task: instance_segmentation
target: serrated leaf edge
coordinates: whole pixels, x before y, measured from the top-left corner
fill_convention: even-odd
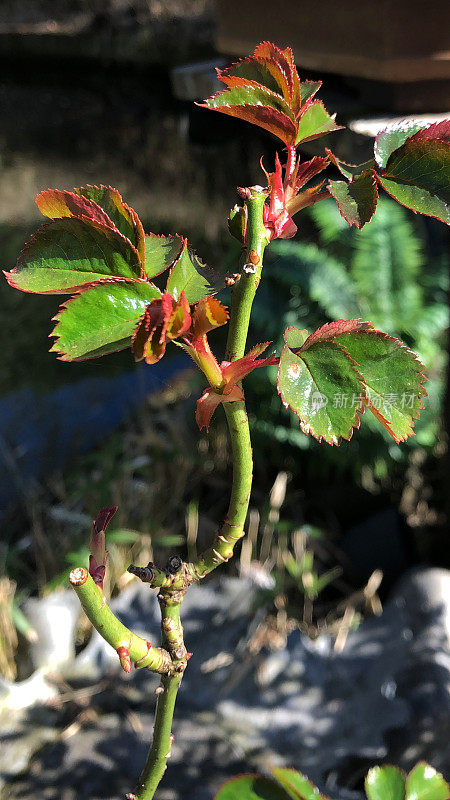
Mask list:
[[[327,185],[327,189],[335,201],[341,216],[350,226],[354,225],[360,231],[364,225],[371,221],[375,213],[378,203],[379,196],[378,187],[378,176],[374,169],[368,167],[367,172],[371,172],[372,180],[372,185],[375,190],[375,201],[373,210],[369,218],[360,224],[349,220],[343,212],[338,199],[330,187],[333,182],[330,180]],[[366,170],[364,170],[361,174],[353,178],[349,181],[334,181],[337,182],[347,182],[347,185],[351,185],[360,178]]]
[[[55,322],[52,332],[48,334],[48,338],[56,338],[48,352],[55,352],[57,359],[66,362],[72,362],[84,360],[89,360],[100,357],[102,354],[77,358],[69,358],[66,353],[57,346],[60,338],[57,332],[58,327],[61,322],[61,317],[67,309],[69,304],[88,291],[98,286],[102,286],[106,283],[139,283],[149,285],[156,289],[158,288],[148,281],[141,280],[123,279],[119,278],[115,280],[113,279],[106,281],[99,281],[93,282],[80,288],[62,303],[60,304],[57,314],[51,318],[51,322]],[[111,353],[118,352],[125,348],[118,348],[109,352]],[[139,325],[142,314],[137,323],[136,328]],[[130,346],[132,339],[133,333],[130,338]]]
[[[122,276],[105,276],[105,278],[99,278],[94,281],[78,284],[65,290],[47,291],[36,291],[28,289],[24,289],[15,282],[14,277],[22,271],[26,271],[27,267],[23,265],[23,261],[29,248],[34,245],[41,234],[56,223],[62,221],[69,222],[71,218],[78,220],[92,227],[96,228],[99,232],[108,231],[112,232],[119,237],[129,246],[136,256],[142,272],[142,264],[137,250],[132,244],[129,239],[121,234],[115,226],[110,227],[96,223],[87,217],[81,216],[66,217],[56,218],[42,224],[30,237],[20,252],[15,266],[9,271],[2,270],[9,285],[25,293],[38,294],[68,294],[92,283],[99,283],[108,282],[112,280],[122,280],[132,282],[136,280],[141,280],[146,283],[150,280],[137,276],[134,278]]]
[[[282,357],[286,349],[293,351],[286,342],[285,334],[290,330],[297,329],[296,326],[288,326],[283,334],[283,339],[285,343],[281,353],[279,366],[277,376],[277,391],[285,408],[289,408],[300,420],[300,428],[305,435],[310,435],[320,443],[324,441],[331,446],[339,446],[342,440],[349,441],[352,437],[354,430],[358,430],[367,404],[367,394],[365,388],[366,384],[361,374],[356,367],[358,366],[345,347],[336,341],[337,346],[344,352],[348,359],[362,386],[364,396],[361,400],[359,405],[355,407],[355,413],[351,424],[351,428],[348,436],[333,437],[331,441],[324,435],[317,436],[311,429],[305,430],[306,426],[302,426],[302,420],[300,416],[290,403],[285,402],[281,388],[279,383]],[[300,350],[293,354],[301,358],[313,380],[315,380],[307,364],[301,357],[301,347]],[[331,340],[320,340],[322,341],[332,341]]]

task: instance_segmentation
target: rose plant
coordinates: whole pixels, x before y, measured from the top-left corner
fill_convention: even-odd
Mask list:
[[[204,374],[208,385],[197,403],[197,426],[207,429],[218,406],[223,404],[231,441],[233,474],[229,507],[210,547],[192,563],[173,555],[166,565],[129,566],[129,571],[156,590],[161,612],[161,644],[155,646],[126,628],[112,613],[102,593],[107,557],[104,533],[116,507],[102,509],[93,525],[89,566],[74,569],[69,578],[92,625],[116,650],[124,671],[146,668],[161,675],[151,749],[135,791],[126,797],[140,800],[153,798],[166,767],[172,739],[172,721],[177,692],[190,656],[184,642],[180,613],[185,591],[230,558],[244,531],[252,484],[252,453],[242,380],[255,369],[278,364],[278,390],[282,402],[297,415],[302,432],[334,446],[351,437],[367,410],[375,416],[397,443],[409,437],[424,405],[425,368],[406,345],[361,319],[337,320],[312,331],[287,327],[281,354],[268,351],[269,341],[245,351],[253,300],[262,276],[264,250],[275,239],[292,237],[297,229],[293,218],[303,209],[332,196],[348,224],[361,228],[374,214],[381,188],[410,210],[450,223],[450,120],[433,124],[409,121],[388,127],[376,137],[373,158],[361,165],[346,164],[327,147],[324,154],[303,160],[298,149],[305,143],[341,129],[316,96],[322,82],[300,79],[291,51],[263,41],[251,56],[217,72],[226,89],[203,102],[203,107],[245,120],[270,132],[282,142],[283,152],[276,155],[273,173],[262,167],[262,185],[237,189],[241,202],[230,211],[229,230],[242,244],[242,257],[234,275],[224,277],[203,263],[186,239],[179,235],[161,236],[145,232],[137,213],[125,203],[117,190],[106,186],[86,186],[69,191],[43,190],[35,202],[48,219],[21,252],[16,267],[5,275],[10,285],[25,292],[70,294],[55,318],[53,351],[64,361],[89,360],[130,346],[135,359],[155,365],[172,342],[185,350]],[[432,768],[421,764],[407,777],[393,767],[376,768],[369,773],[365,789],[370,800],[448,800],[449,786]],[[293,770],[273,769],[270,776],[241,776],[219,791],[218,800],[261,798],[307,800],[323,796],[307,780]],[[227,348],[222,361],[214,355],[209,340],[214,329],[228,325]],[[224,286],[232,286],[230,312],[215,296]],[[154,283],[156,276],[165,276],[163,291]],[[334,177],[324,175],[329,167]]]

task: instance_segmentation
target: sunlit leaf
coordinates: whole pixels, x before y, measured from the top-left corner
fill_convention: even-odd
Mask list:
[[[407,139],[411,137],[420,130],[426,126],[423,121],[415,120],[402,120],[400,122],[390,125],[376,135],[374,146],[374,156],[379,167],[385,168],[391,154],[405,143]]]
[[[397,339],[375,330],[371,324],[354,320],[340,320],[323,326],[309,336],[306,331],[289,327],[284,334],[285,345],[281,357],[278,376],[278,390],[285,406],[291,408],[300,420],[300,426],[303,431],[331,444],[338,444],[341,438],[350,439],[354,427],[359,427],[359,416],[367,406],[396,441],[401,441],[412,435],[414,423],[424,405],[424,368],[415,355]]]
[[[300,773],[294,769],[280,768],[272,768],[271,772],[275,778],[283,787],[288,793],[291,800],[327,800],[311,782]]]
[[[57,338],[51,349],[59,353],[62,360],[84,360],[127,348],[131,343],[131,338],[147,305],[154,299],[160,296],[159,290],[150,283],[143,281],[134,282],[108,282],[83,290],[65,303],[55,318],[57,323],[53,333]]]
[[[338,130],[343,127],[336,125],[334,118],[327,112],[322,102],[318,100],[314,100],[306,109],[298,121],[298,127],[295,144],[312,140],[331,132]]]
[[[290,796],[278,785],[270,780],[257,775],[244,775],[233,779],[227,782],[219,791],[215,796],[215,800],[290,800]]]
[[[166,291],[174,296],[176,299],[180,297],[182,291],[185,291],[188,303],[192,305],[222,287],[223,283],[220,277],[202,262],[194,251],[184,242],[182,253],[172,268],[167,283]]]
[[[160,236],[153,234],[149,234],[145,236],[145,270],[146,276],[150,279],[160,274],[173,265],[174,261],[179,257],[184,247],[184,241],[182,237],[176,235],[164,236]]]
[[[409,774],[406,781],[406,793],[405,800],[448,800],[450,797],[450,786],[438,772],[431,766],[421,761]]]
[[[22,251],[15,268],[9,273],[5,273],[10,284],[23,291],[41,293],[64,293],[96,281],[117,277],[131,279],[141,278],[141,265],[137,251],[125,237],[115,230],[91,221],[87,222],[77,218],[65,218],[56,220],[41,227]]]
[[[405,794],[405,781],[403,773],[395,767],[391,766],[377,766],[370,770],[366,778],[365,785],[366,792],[369,800],[404,800]]]
[[[393,152],[388,161],[385,169],[379,180],[384,189],[400,203],[417,212],[437,218],[450,225],[450,144],[437,140],[421,140],[409,139],[403,146]]]
[[[144,260],[144,233],[142,224],[136,212],[125,203],[117,189],[107,186],[88,185],[74,190],[79,195],[95,202],[102,208],[122,235],[128,238],[137,249],[142,263]]]
[[[366,170],[360,175],[349,182],[341,181],[330,181],[328,185],[330,193],[336,201],[341,214],[349,224],[361,229],[365,223],[369,222],[375,212],[378,198],[378,194],[375,173],[371,170]]]

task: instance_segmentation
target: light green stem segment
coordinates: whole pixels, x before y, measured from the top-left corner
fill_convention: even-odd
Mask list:
[[[83,609],[96,630],[118,653],[122,666],[128,673],[131,669],[131,662],[135,664],[136,668],[146,667],[152,671],[160,673],[168,673],[173,667],[172,660],[168,652],[164,648],[150,646],[151,644],[131,631],[117,619],[106,603],[101,590],[95,583],[87,569],[80,567],[73,570],[70,574],[70,582],[77,594]]]
[[[191,568],[196,579],[204,577],[219,565],[232,557],[235,544],[244,534],[244,526],[249,504],[253,473],[253,460],[248,420],[244,401],[225,403],[224,407],[230,434],[233,462],[233,478],[231,496],[228,510],[224,523],[217,534],[211,547],[205,551]],[[247,210],[247,235],[246,266],[240,279],[234,287],[232,295],[230,323],[226,354],[226,359],[232,361],[244,356],[253,300],[260,281],[263,255],[267,242],[267,235],[263,220],[263,206],[268,192],[257,187],[253,187],[246,202]]]
[[[267,244],[267,233],[263,221],[263,207],[268,192],[258,187],[251,187],[250,196],[246,201],[247,213],[247,233],[246,264],[240,278],[233,288],[231,302],[231,310],[226,352],[226,360],[233,361],[244,356],[253,300],[260,281],[264,250]],[[254,266],[254,272],[247,271]]]
[[[163,676],[161,680],[161,691],[158,695],[155,717],[153,740],[145,766],[135,791],[135,800],[152,800],[165,771],[167,760],[170,754],[173,737],[171,733],[173,716],[177,693],[182,677],[181,672],[170,676]]]

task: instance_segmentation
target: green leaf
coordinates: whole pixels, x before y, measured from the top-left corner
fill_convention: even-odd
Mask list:
[[[427,124],[417,120],[403,120],[398,123],[389,126],[377,134],[374,145],[374,156],[377,163],[381,168],[385,168],[389,158],[394,151],[402,146],[406,141],[420,130],[427,127]]]
[[[194,251],[188,246],[186,241],[184,241],[183,251],[171,270],[167,283],[166,292],[170,293],[176,300],[180,297],[182,291],[185,291],[187,300],[190,305],[197,302],[221,288],[222,283],[219,277],[201,261]]]
[[[390,766],[376,766],[368,772],[365,782],[365,788],[369,800],[404,800],[405,796],[405,782],[403,773],[398,768]]]
[[[257,775],[243,775],[227,782],[218,792],[214,800],[290,800],[291,796],[276,784],[270,780]]]
[[[424,368],[415,355],[398,340],[374,329],[370,323],[353,320],[340,320],[323,326],[308,337],[306,331],[289,327],[284,334],[285,347],[282,352],[278,375],[278,390],[286,407],[290,407],[299,418],[302,431],[331,444],[338,444],[341,438],[350,439],[354,427],[359,427],[359,415],[368,407],[397,443],[412,435],[414,423],[424,405]]]
[[[327,800],[311,782],[300,773],[294,769],[280,768],[272,768],[271,771],[278,782],[282,785],[289,795],[292,800]]]
[[[377,205],[378,195],[375,173],[370,168],[348,183],[344,181],[330,181],[328,186],[330,193],[336,201],[341,214],[350,225],[354,225],[359,229],[372,218]]]
[[[134,282],[111,282],[100,284],[83,290],[65,303],[55,318],[56,324],[53,334],[57,339],[50,350],[60,353],[61,360],[67,361],[88,359],[124,349],[131,344],[131,338],[147,305],[156,298],[160,297],[160,291],[150,283],[143,281]]]
[[[132,279],[140,278],[141,266],[137,250],[117,230],[89,221],[67,217],[44,225],[39,229],[22,252],[14,269],[9,273],[5,273],[8,281],[11,285],[24,291],[44,294],[49,293],[66,293],[96,281],[117,277]]]
[[[305,80],[300,82],[300,88],[301,106],[304,106],[307,101],[315,95],[322,85],[322,81]]]
[[[357,365],[357,369],[363,377],[367,389],[368,407],[376,417],[398,443],[405,440],[413,434],[414,421],[419,418],[420,412],[424,407],[423,398],[427,394],[423,386],[425,369],[413,352],[403,345],[401,341],[373,329],[362,332],[356,331],[336,337],[336,341],[343,345]]]
[[[342,438],[350,439],[354,428],[360,425],[359,414],[363,411],[365,396],[365,389],[363,380],[352,361],[341,345],[332,341],[319,341],[297,354],[292,350],[302,348],[308,338],[307,331],[291,327],[286,330],[284,336],[285,346],[282,352],[278,374],[278,389],[285,407],[290,407],[299,418],[301,430],[306,434],[310,433],[320,441],[324,440],[331,445],[337,445]]]
[[[329,115],[321,101],[316,100],[309,105],[300,118],[298,122],[298,129],[295,144],[303,142],[309,141],[341,128],[342,127],[335,124],[334,117]]]
[[[450,797],[450,786],[438,772],[431,766],[421,761],[409,774],[406,781],[406,795],[405,800],[448,800]]]
[[[148,278],[152,278],[160,274],[173,265],[174,262],[180,255],[184,246],[184,239],[178,235],[160,236],[153,234],[149,234],[145,236],[145,272]]]
[[[388,161],[383,175],[379,176],[379,180],[384,189],[400,203],[417,212],[437,218],[450,225],[450,147],[448,143],[437,140],[409,140],[391,155]]]

